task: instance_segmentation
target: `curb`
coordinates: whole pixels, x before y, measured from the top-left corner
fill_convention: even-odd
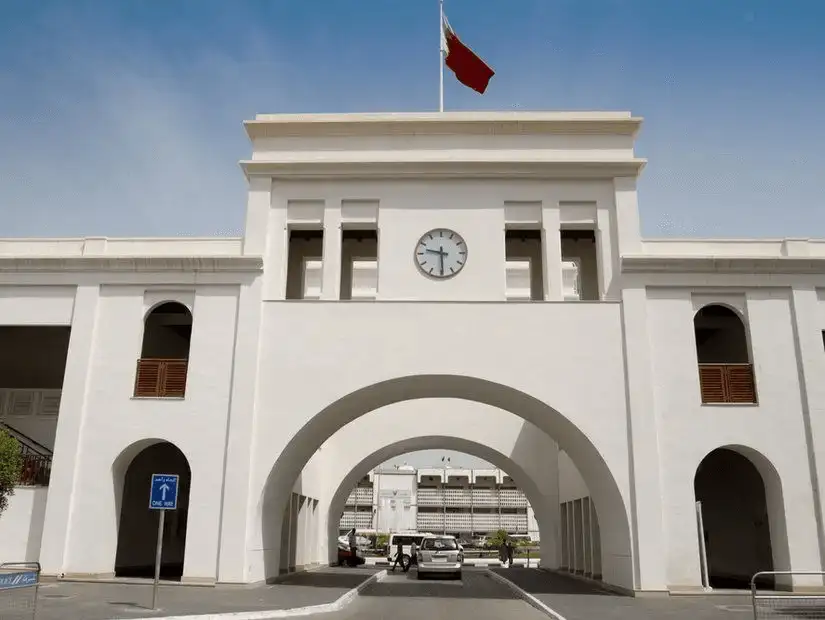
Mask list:
[[[528,604],[536,609],[540,612],[555,620],[565,620],[567,619],[541,601],[521,588],[511,581],[494,571],[488,570],[486,574],[493,579],[507,586],[523,600]]]
[[[313,615],[340,611],[358,597],[365,588],[374,583],[383,581],[387,574],[386,570],[382,570],[375,573],[361,583],[330,603],[295,608],[246,612],[229,612],[206,614],[155,617],[151,620],[269,620]]]

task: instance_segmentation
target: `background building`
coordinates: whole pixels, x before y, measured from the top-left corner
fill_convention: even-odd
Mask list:
[[[386,533],[405,530],[429,531],[450,534],[463,538],[487,535],[502,529],[511,534],[529,535],[532,540],[539,540],[539,529],[532,508],[523,492],[506,473],[499,469],[430,468],[416,469],[410,466],[402,466],[395,468],[378,468],[362,478],[349,495],[339,526],[342,533],[352,528]]]

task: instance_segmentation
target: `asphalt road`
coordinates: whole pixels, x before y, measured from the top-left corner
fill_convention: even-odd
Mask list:
[[[521,620],[546,620],[546,616],[515,596],[511,589],[491,578],[485,569],[464,568],[461,581],[438,579],[417,580],[415,569],[406,574],[389,572],[386,578],[381,582],[370,585],[353,602],[340,612],[323,615],[324,620],[407,620],[455,620],[459,619],[486,620],[500,620],[505,617]]]

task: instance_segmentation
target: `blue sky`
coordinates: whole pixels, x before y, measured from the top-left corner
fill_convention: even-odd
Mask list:
[[[437,106],[438,9],[436,0],[63,0],[4,0],[0,5],[0,210],[3,236],[239,235],[245,206],[245,182],[236,162],[250,152],[240,121],[257,113],[343,111],[418,111]],[[481,97],[446,76],[447,109],[627,109],[647,119],[637,147],[650,161],[639,187],[644,234],[648,236],[825,236],[825,150],[824,1],[811,0],[446,0],[446,12],[458,34],[498,71],[486,95]]]

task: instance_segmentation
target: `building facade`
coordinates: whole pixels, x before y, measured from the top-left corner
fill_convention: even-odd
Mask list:
[[[356,482],[384,461],[411,451],[436,448],[470,453],[508,472],[529,499],[541,534],[542,563],[590,574],[626,590],[656,592],[742,584],[756,570],[820,570],[825,556],[821,474],[825,448],[825,241],[802,239],[642,239],[636,183],[645,163],[633,150],[641,120],[626,113],[481,113],[260,116],[245,124],[253,155],[241,164],[249,185],[244,235],[240,238],[68,239],[5,239],[0,242],[0,375],[3,421],[30,449],[22,487],[0,519],[0,552],[5,560],[39,560],[46,575],[110,578],[151,574],[158,515],[147,508],[151,473],[180,475],[179,505],[166,518],[163,575],[193,582],[252,583],[335,559],[340,517]],[[822,586],[816,577],[779,578],[780,587]]]
[[[514,535],[529,536],[532,541],[540,540],[540,532],[533,511],[525,494],[506,473],[499,469],[430,468],[415,469],[409,465],[396,468],[377,468],[358,482],[349,495],[339,525],[341,535],[352,528],[386,534],[401,531],[417,531],[450,534],[462,539],[484,536],[503,530]]]

